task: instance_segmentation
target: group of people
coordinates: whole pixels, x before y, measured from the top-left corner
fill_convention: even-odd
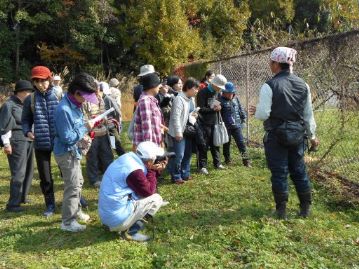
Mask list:
[[[218,124],[224,123],[228,137],[223,143],[223,154],[226,165],[232,162],[230,152],[231,136],[235,141],[245,167],[252,167],[242,133],[242,128],[248,115],[241,105],[234,83],[230,82],[222,75],[208,71],[201,82],[189,77],[184,82],[177,76],[173,75],[162,81],[152,65],[145,65],[140,68],[139,83],[134,89],[134,115],[128,130],[132,145],[132,151],[125,153],[120,141],[121,123],[121,94],[118,88],[119,82],[115,77],[109,83],[96,81],[91,75],[84,73],[77,74],[70,83],[66,93],[56,94],[50,70],[42,65],[32,68],[31,82],[21,80],[16,83],[14,94],[2,107],[0,129],[4,150],[8,157],[11,172],[10,197],[6,207],[7,211],[18,212],[22,210],[21,203],[27,203],[27,196],[33,175],[33,146],[39,172],[40,184],[45,200],[46,208],[45,215],[49,216],[54,213],[55,203],[50,160],[53,152],[64,182],[61,229],[73,232],[83,231],[86,227],[77,221],[87,222],[91,217],[81,210],[84,200],[81,196],[83,181],[80,160],[86,155],[86,170],[88,179],[93,186],[99,187],[98,210],[101,221],[111,231],[119,232],[124,238],[139,241],[148,241],[149,237],[139,232],[161,207],[167,204],[157,192],[157,179],[167,168],[173,183],[182,184],[191,179],[191,156],[197,154],[197,168],[200,173],[208,175],[207,152],[211,150],[214,168],[225,169],[220,159],[220,145],[214,142]],[[315,135],[316,128],[313,113],[309,86],[292,72],[296,51],[290,48],[280,47],[271,52],[270,67],[274,77],[262,86],[257,107],[251,107],[248,112],[264,122],[265,133],[264,144],[267,162],[272,174],[271,178],[277,218],[286,219],[286,204],[288,200],[288,172],[293,181],[300,201],[300,216],[307,217],[310,211],[311,197],[311,188],[304,161],[305,142],[307,136],[313,146],[318,146],[319,142]],[[114,111],[104,120],[97,120],[98,116],[110,108]],[[114,160],[113,149],[117,152],[118,158]]]

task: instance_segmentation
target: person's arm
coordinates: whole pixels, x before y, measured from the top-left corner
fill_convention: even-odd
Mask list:
[[[255,115],[256,118],[263,121],[267,120],[269,117],[271,112],[272,100],[273,93],[272,90],[269,85],[265,83],[261,88],[260,91],[259,102],[257,105]]]
[[[68,107],[68,109],[57,109],[55,113],[55,122],[56,132],[59,139],[63,144],[69,145],[73,145],[83,138],[85,134],[89,131],[87,127],[83,124],[76,126],[71,116],[71,112]]]
[[[311,94],[309,85],[307,83],[308,93],[307,98],[304,109],[304,120],[307,131],[307,132],[309,139],[314,140],[316,137],[316,124],[313,111],[312,104]]]
[[[238,104],[239,110],[241,121],[241,123],[244,123],[245,122],[247,118],[247,114],[243,107],[242,106],[238,97],[236,95],[235,99],[236,98]]]
[[[22,128],[23,132],[26,137],[28,136],[28,133],[32,133],[32,127],[34,120],[33,118],[34,116],[31,109],[31,93],[24,101],[23,109],[22,114]]]
[[[156,171],[152,170],[148,170],[146,176],[144,173],[141,169],[138,169],[129,174],[126,180],[127,183],[130,188],[137,194],[142,197],[147,197],[155,193],[156,191],[157,182]]]
[[[182,137],[183,137],[182,131],[181,120],[181,115],[184,111],[183,110],[183,105],[180,99],[180,97],[176,97],[174,100],[171,110],[171,114],[170,121],[174,122],[173,123],[175,136]]]

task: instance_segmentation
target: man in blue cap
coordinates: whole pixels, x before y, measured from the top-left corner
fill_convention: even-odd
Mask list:
[[[228,82],[225,84],[225,88],[222,92],[222,95],[220,99],[222,109],[221,114],[229,135],[229,142],[223,145],[223,154],[225,158],[225,163],[228,164],[231,162],[230,151],[231,137],[233,137],[240,152],[242,157],[243,165],[247,167],[251,167],[250,161],[247,152],[242,132],[242,124],[245,123],[246,117],[246,113],[243,109],[240,102],[238,97],[236,95],[236,91],[235,86],[232,82]]]

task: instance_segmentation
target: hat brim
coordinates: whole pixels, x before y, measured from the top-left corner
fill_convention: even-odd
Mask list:
[[[149,74],[156,73],[155,71],[145,71],[147,72],[143,72],[139,74],[138,73],[138,77],[141,77]]]
[[[219,85],[215,83],[212,82],[212,84],[218,87],[223,90],[225,90],[225,85]]]
[[[96,105],[100,102],[99,101],[97,97],[96,93],[90,93],[82,91],[80,91],[81,96],[87,101],[93,104],[97,104]]]
[[[34,78],[41,79],[51,79],[51,75],[47,76],[48,77],[41,75],[34,75],[30,77],[32,78],[30,79],[36,79]]]

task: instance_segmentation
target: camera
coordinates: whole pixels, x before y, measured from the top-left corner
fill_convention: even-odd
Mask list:
[[[157,156],[155,161],[154,164],[157,164],[165,160],[167,159],[165,158],[174,158],[176,156],[175,152],[166,152],[165,154],[161,156]]]

